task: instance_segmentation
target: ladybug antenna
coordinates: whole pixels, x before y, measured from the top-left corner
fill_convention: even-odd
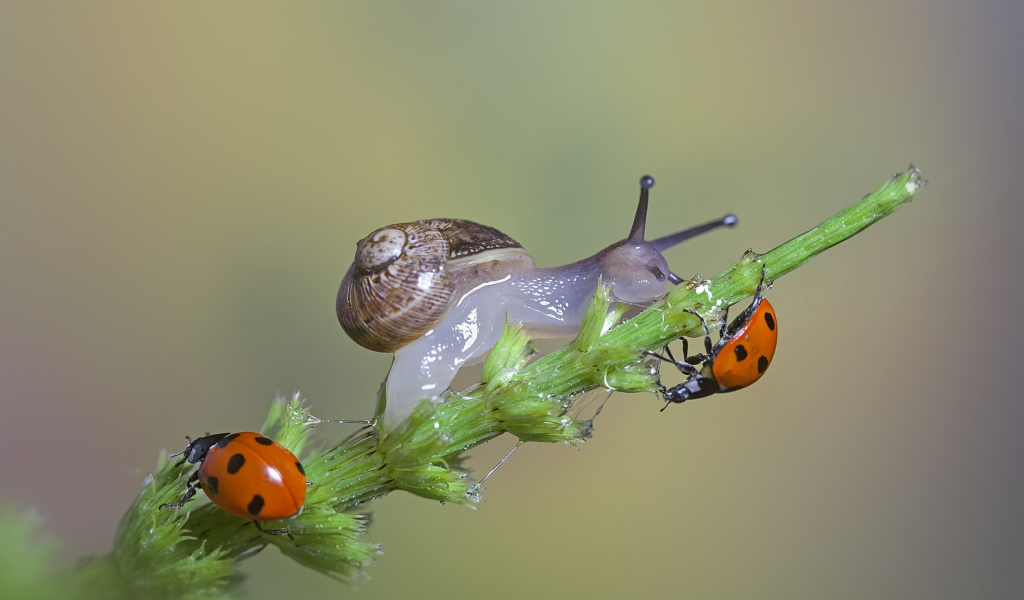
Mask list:
[[[175,467],[179,467],[186,463],[188,459],[187,453],[191,447],[191,443],[186,449],[182,451],[168,456],[169,460],[177,456],[182,455],[186,455],[174,465]]]
[[[185,437],[188,443],[185,449],[180,452],[173,454],[169,455],[167,459],[170,459],[180,455],[186,454],[192,446],[192,439],[186,435]],[[180,466],[184,461],[183,461],[176,466]]]
[[[645,175],[640,180],[641,191],[638,206],[627,242],[634,243],[640,243],[644,241],[646,219],[647,217],[649,189],[654,186],[655,181],[653,177],[649,175]]]
[[[691,238],[706,232],[722,227],[734,227],[738,222],[737,217],[732,214],[728,214],[720,219],[712,221],[672,234],[651,241],[650,244],[657,250],[661,252]]]
[[[674,273],[670,271],[667,276],[670,282],[676,285],[683,283],[683,279]]]

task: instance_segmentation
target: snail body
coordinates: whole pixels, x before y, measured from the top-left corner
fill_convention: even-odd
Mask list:
[[[337,312],[341,325],[354,341],[371,350],[396,354],[387,380],[383,424],[387,431],[402,423],[422,399],[439,399],[461,367],[480,359],[497,343],[505,322],[522,322],[534,337],[569,337],[575,335],[600,278],[617,301],[645,305],[664,296],[669,283],[681,283],[660,252],[702,232],[737,223],[733,215],[651,241],[644,240],[648,192],[655,182],[648,176],[641,179],[640,201],[629,236],[586,259],[559,267],[536,268],[531,255],[515,240],[491,227],[459,219],[437,219],[392,225],[371,233],[357,244],[356,259],[344,277],[337,298]]]

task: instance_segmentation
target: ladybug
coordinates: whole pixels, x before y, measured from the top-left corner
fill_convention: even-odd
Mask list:
[[[664,409],[671,403],[679,403],[720,393],[731,392],[748,386],[760,379],[770,365],[774,355],[778,337],[777,320],[774,308],[762,295],[765,272],[762,266],[761,279],[757,287],[752,303],[726,328],[728,310],[723,316],[719,330],[720,340],[713,347],[706,321],[696,311],[686,310],[699,318],[705,333],[704,343],[706,353],[687,356],[688,346],[686,338],[682,338],[684,356],[682,361],[676,361],[668,348],[664,348],[665,356],[651,352],[647,353],[672,364],[689,377],[682,383],[670,388],[661,385],[661,393],[666,402]]]
[[[291,535],[288,529],[264,529],[259,521],[289,518],[299,513],[305,501],[307,483],[303,466],[294,454],[276,441],[255,432],[209,434],[190,442],[182,452],[183,457],[176,466],[186,463],[199,464],[199,468],[188,478],[189,487],[179,502],[164,504],[160,507],[180,509],[195,493],[197,487],[202,488],[212,502],[229,513],[252,521],[260,532],[273,535]]]

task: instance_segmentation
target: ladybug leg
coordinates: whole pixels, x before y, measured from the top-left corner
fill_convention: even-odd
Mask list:
[[[685,340],[682,340],[684,344],[684,361],[678,361],[676,360],[669,347],[665,346],[664,351],[670,360],[680,371],[689,376],[699,372],[693,367],[702,363],[706,357],[701,354],[686,356],[687,348]]]
[[[719,348],[732,337],[752,316],[756,311],[763,298],[762,292],[766,274],[766,269],[762,264],[761,276],[751,303],[741,313],[731,324],[728,320],[728,309],[726,309],[720,322],[719,335],[720,333]]]
[[[680,340],[683,350],[683,362],[692,365],[700,365],[707,357],[703,354],[696,354],[692,356],[688,354],[688,341],[685,337],[681,337]],[[673,357],[668,347],[664,348],[669,357]]]
[[[673,354],[668,346],[667,346],[662,349],[672,363],[678,365],[681,361],[677,361]],[[684,345],[683,347],[684,359],[682,362],[684,364],[689,364],[689,359],[687,358],[688,352],[688,348],[685,340],[682,340]]]
[[[700,314],[692,310],[687,309],[684,311],[697,317],[701,324],[705,334],[704,341],[706,355],[693,355],[694,363],[687,359],[690,364],[699,364],[705,361],[708,357],[712,355],[712,344],[709,329],[705,320]]]
[[[667,357],[657,353],[648,351],[643,353],[646,355],[652,356],[676,366],[680,371],[689,376],[697,374],[698,370],[692,365],[685,362],[676,361],[667,347],[663,350],[669,355]]]
[[[201,487],[201,485],[198,480],[198,470],[190,476],[188,480],[188,487],[184,495],[178,503],[166,503],[161,505],[158,509],[168,508],[181,509],[195,494],[197,489]]]
[[[762,267],[760,279],[751,303],[741,314],[735,325],[731,328],[734,332],[739,325],[746,322],[754,313],[757,309],[763,297],[762,293],[765,277],[766,268],[762,265]]]
[[[719,322],[719,333],[720,341],[728,339],[727,329],[729,308],[727,307],[723,312],[721,318]]]
[[[294,538],[290,532],[289,528],[273,529],[264,529],[261,524],[258,520],[252,520],[253,524],[255,525],[256,529],[262,533],[269,535],[287,535],[293,544],[297,545]]]
[[[755,301],[762,296],[762,290],[765,278],[766,272],[766,267],[762,264],[761,274],[759,282],[755,292],[754,297]]]

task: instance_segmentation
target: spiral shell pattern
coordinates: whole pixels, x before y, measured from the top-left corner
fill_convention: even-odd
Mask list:
[[[434,219],[393,225],[376,230],[358,243],[355,260],[346,273],[337,296],[337,315],[342,326],[352,339],[367,349],[382,352],[393,352],[431,330],[444,316],[463,278],[458,270],[485,261],[500,260],[503,251],[508,249],[510,257],[530,258],[519,243],[496,229],[469,221],[453,219]]]

